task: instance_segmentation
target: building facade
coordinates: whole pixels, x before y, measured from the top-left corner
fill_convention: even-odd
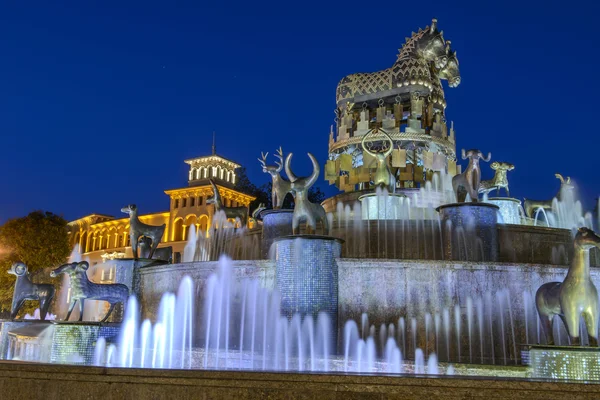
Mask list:
[[[173,261],[180,261],[190,228],[193,224],[197,232],[207,232],[211,225],[215,210],[214,205],[206,203],[207,198],[214,194],[209,179],[214,181],[219,190],[224,206],[248,206],[255,198],[234,189],[237,177],[235,170],[241,166],[216,154],[213,149],[212,155],[185,160],[189,167],[187,187],[168,190],[164,191],[169,197],[170,205],[168,211],[139,215],[139,219],[144,223],[151,225],[159,225],[166,224],[165,232],[159,247],[173,246]],[[129,217],[120,218],[99,214],[91,214],[68,223],[71,243],[92,266],[108,259],[131,257],[132,255],[129,233]]]

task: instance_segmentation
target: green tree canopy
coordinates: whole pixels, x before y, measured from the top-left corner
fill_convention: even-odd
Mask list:
[[[14,276],[6,273],[14,261],[23,261],[28,267],[28,271],[33,277],[45,268],[54,267],[63,263],[67,260],[71,250],[69,246],[67,226],[67,221],[62,217],[49,212],[35,211],[24,217],[10,220],[0,227],[0,310],[9,309],[12,299],[13,286],[15,280]]]

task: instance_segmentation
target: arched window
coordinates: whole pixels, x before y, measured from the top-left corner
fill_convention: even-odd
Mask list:
[[[209,220],[207,215],[201,215],[198,219],[199,232],[201,232],[205,235],[208,229],[208,224]]]
[[[182,241],[184,233],[183,228],[183,219],[179,218],[174,223],[174,241]]]

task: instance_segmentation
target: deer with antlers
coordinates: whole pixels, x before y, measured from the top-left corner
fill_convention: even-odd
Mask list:
[[[264,173],[269,173],[272,178],[272,203],[273,209],[280,209],[282,208],[285,196],[291,191],[291,182],[282,177],[280,174],[283,168],[284,159],[282,149],[281,147],[277,150],[275,156],[280,160],[275,162],[276,165],[267,165],[266,162],[268,153],[261,153],[261,159],[257,159],[262,165],[262,169]]]

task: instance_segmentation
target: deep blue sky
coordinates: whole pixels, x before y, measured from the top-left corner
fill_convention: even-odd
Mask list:
[[[349,73],[374,71],[391,66],[405,37],[435,17],[458,53],[462,79],[460,87],[446,90],[448,119],[454,120],[459,148],[480,148],[497,160],[516,164],[509,177],[515,197],[550,198],[558,187],[554,172],[572,176],[579,184],[588,209],[600,191],[598,178],[599,89],[598,2],[520,1],[469,1],[378,2],[199,2],[4,2],[0,8],[0,134],[2,139],[0,223],[38,208],[53,211],[70,219],[94,212],[118,215],[121,206],[135,201],[144,213],[169,209],[165,189],[186,186],[187,169],[183,159],[210,153],[211,131],[216,130],[218,152],[248,167],[250,177],[259,185],[267,180],[255,160],[262,150],[271,152],[281,144],[286,152],[293,151],[298,175],[308,171],[307,150],[325,162],[329,129],[334,119],[336,82]],[[483,177],[493,174],[486,164]]]

